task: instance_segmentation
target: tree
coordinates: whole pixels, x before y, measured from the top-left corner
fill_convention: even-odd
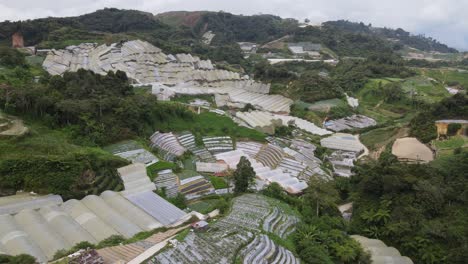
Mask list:
[[[0,264],[32,264],[36,263],[36,262],[35,258],[29,255],[25,254],[21,254],[19,255],[14,256],[4,255],[0,255]]]
[[[307,205],[315,205],[316,216],[320,216],[320,208],[335,207],[335,203],[339,195],[334,187],[332,182],[328,182],[322,179],[313,177],[309,181],[309,186],[304,197],[305,203]],[[303,208],[306,210],[311,208]]]
[[[254,181],[255,177],[255,173],[252,167],[250,162],[247,158],[243,156],[240,160],[237,166],[237,168],[234,172],[233,176],[235,185],[234,190],[235,193],[242,193],[247,191],[249,187]]]

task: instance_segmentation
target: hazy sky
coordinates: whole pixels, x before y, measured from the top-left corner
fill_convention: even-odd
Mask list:
[[[167,11],[188,10],[208,10],[217,11],[222,10],[228,12],[247,15],[262,13],[274,14],[284,17],[291,17],[299,19],[309,18],[313,22],[321,22],[329,20],[346,19],[359,22],[371,23],[375,26],[400,27],[413,33],[421,33],[435,38],[442,42],[459,49],[468,50],[468,0],[326,0],[322,1],[312,0],[0,0],[0,21],[7,20],[20,20],[51,16],[73,16],[91,12],[106,7],[113,7],[146,11],[154,14]]]

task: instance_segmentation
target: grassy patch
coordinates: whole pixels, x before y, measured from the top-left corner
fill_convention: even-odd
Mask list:
[[[41,67],[43,62],[45,58],[46,57],[39,56],[35,56],[35,55],[33,56],[26,56],[25,58],[28,64],[29,64]]]
[[[191,229],[184,229],[184,230],[178,233],[175,237],[175,239],[181,242],[187,237],[190,232]]]
[[[178,95],[171,99],[173,101],[175,101],[185,103],[189,103],[196,99],[199,99],[204,100],[208,102],[212,105],[213,105],[215,104],[214,97],[213,95],[204,94],[206,95]]]
[[[228,185],[224,179],[225,178],[213,176],[209,176],[209,179],[215,189],[223,189],[228,188]]]
[[[416,92],[416,98],[427,102],[432,103],[437,102],[450,95],[443,85],[439,83],[430,80],[424,76],[416,76],[406,79],[402,84],[403,89],[409,96],[412,92]]]
[[[442,69],[420,69],[420,74],[425,76],[430,77],[435,79],[444,85],[447,85],[454,82],[457,82],[466,89],[468,89],[468,71],[461,71],[454,69],[440,68]]]
[[[153,164],[147,167],[147,173],[150,178],[152,181],[157,177],[157,173],[162,170],[171,169],[175,169],[177,165],[171,162],[164,161],[160,161],[158,162]]]
[[[361,142],[371,150],[375,150],[385,145],[386,145],[387,141],[391,138],[397,134],[399,128],[392,126],[391,127],[387,127],[375,129],[365,133],[361,134],[360,138]]]
[[[236,139],[251,139],[256,141],[265,142],[265,134],[249,128],[239,126],[227,116],[220,116],[214,113],[206,112],[194,116],[194,120],[190,122],[180,119],[171,120],[170,122],[160,123],[159,126],[162,131],[171,131],[176,132],[191,131],[196,137],[207,136],[224,136],[228,135]]]
[[[203,201],[198,201],[187,206],[192,210],[204,214],[206,214],[216,209],[215,205],[216,207],[217,200],[207,200]]]
[[[459,148],[467,150],[468,148],[468,137],[462,136],[455,136],[445,140],[433,140],[432,143],[434,147],[435,145],[437,156],[437,158],[445,157],[453,155],[455,150]]]
[[[178,175],[180,180],[186,179],[192,177],[197,176],[201,175],[200,174],[193,170],[182,170],[181,172],[176,175]]]
[[[408,100],[404,100],[396,102],[390,103],[385,103],[382,98],[376,95],[379,88],[379,84],[382,86],[388,83],[394,81],[389,78],[383,78],[379,79],[371,79],[365,84],[363,88],[358,91],[356,95],[359,100],[360,104],[357,111],[362,114],[373,118],[380,124],[396,119],[402,118],[411,110],[411,106],[408,104]]]

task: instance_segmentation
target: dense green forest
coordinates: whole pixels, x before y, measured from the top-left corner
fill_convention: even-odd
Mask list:
[[[453,53],[458,52],[457,50],[437,41],[437,40],[430,37],[426,37],[423,35],[413,35],[406,31],[400,28],[396,29],[386,28],[387,27],[381,28],[372,27],[372,25],[367,25],[361,22],[360,23],[352,22],[345,20],[340,20],[336,21],[332,21],[326,22],[324,24],[325,27],[332,27],[336,29],[339,29],[345,32],[349,32],[384,38],[397,39],[399,43],[392,48],[396,49],[400,49],[404,45],[405,45],[424,51],[435,51],[445,53]]]
[[[240,42],[244,41],[262,43],[276,39],[292,32],[298,27],[298,22],[293,19],[283,19],[279,17],[271,15],[257,15],[249,16],[235,15],[223,12],[210,12],[201,16],[194,28],[195,32],[199,33],[203,33],[209,30],[213,31],[216,35],[213,40],[215,44],[226,42]]]
[[[395,156],[385,153],[378,161],[363,163],[356,167],[356,175],[351,178],[349,190],[354,209],[351,224],[351,232],[381,239],[389,245],[396,247],[404,254],[410,256],[415,263],[465,263],[467,256],[467,244],[468,231],[465,224],[468,219],[467,206],[468,151],[460,151],[449,157],[441,158],[434,162],[427,165],[419,164],[407,164],[398,162]]]

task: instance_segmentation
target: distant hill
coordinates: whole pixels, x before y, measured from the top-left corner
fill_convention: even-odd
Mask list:
[[[430,37],[426,37],[423,35],[414,35],[400,28],[396,29],[387,28],[373,27],[369,24],[369,26],[361,22],[360,23],[352,22],[345,20],[340,20],[334,21],[325,22],[324,25],[334,27],[345,31],[354,33],[374,35],[402,45],[406,45],[413,48],[423,51],[434,51],[444,53],[454,53],[458,52],[456,49],[449,47]]]
[[[428,52],[456,53],[456,50],[431,38],[418,35],[413,35],[401,29],[377,28],[361,23],[356,23],[343,20],[324,22],[321,27],[299,27],[298,20],[271,15],[257,15],[247,16],[221,12],[197,11],[176,11],[163,13],[156,15],[135,10],[122,10],[114,8],[107,8],[91,13],[74,17],[56,18],[52,17],[18,22],[5,21],[0,23],[0,44],[10,45],[11,37],[14,33],[20,31],[24,38],[25,45],[35,45],[48,48],[62,48],[67,45],[72,45],[85,42],[109,43],[127,39],[141,38],[165,49],[176,52],[191,52],[201,54],[208,52],[201,42],[203,33],[211,30],[215,35],[210,45],[219,47],[232,45],[236,42],[252,42],[263,44],[288,35],[291,41],[307,41],[321,44],[327,47],[340,56],[366,57],[373,53],[392,52],[408,47]]]
[[[165,23],[172,26],[184,26],[193,27],[199,22],[201,17],[206,14],[211,12],[207,11],[171,11],[169,12],[161,13],[156,15],[156,18]]]
[[[52,17],[18,22],[5,21],[0,23],[0,41],[7,41],[16,31],[21,31],[25,41],[25,45],[35,45],[43,41],[51,40],[53,37],[61,38],[61,36],[55,36],[54,32],[60,35],[74,31],[73,37],[83,39],[96,38],[96,36],[105,33],[139,32],[150,31],[170,31],[170,27],[156,19],[153,14],[134,10],[121,10],[114,8],[106,8],[95,12],[75,17],[56,18]],[[67,29],[65,33],[63,29]]]
[[[293,19],[284,19],[280,17],[272,15],[255,15],[249,16],[239,15],[223,12],[196,11],[194,12],[178,11],[159,14],[155,16],[165,23],[175,26],[187,26],[193,29],[195,33],[201,36],[204,32],[211,31],[216,34],[215,43],[236,42],[267,42],[283,36],[295,30],[298,26],[298,22]]]

